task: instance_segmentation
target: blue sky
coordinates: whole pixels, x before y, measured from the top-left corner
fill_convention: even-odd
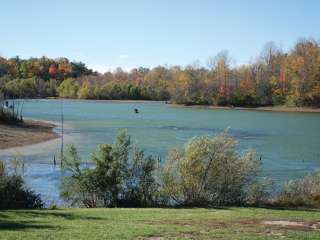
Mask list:
[[[282,46],[285,50],[292,47],[297,40],[302,37],[320,39],[320,1],[316,0],[210,0],[112,0],[18,0],[0,0],[1,13],[0,18],[1,25],[0,38],[0,55],[7,57],[19,55],[24,58],[45,56],[52,57],[66,56],[72,60],[82,61],[92,68],[103,71],[119,66],[125,69],[139,66],[152,67],[159,65],[186,65],[198,60],[201,64],[205,65],[207,58],[227,49],[238,65],[249,61],[258,55],[267,42],[272,41]]]

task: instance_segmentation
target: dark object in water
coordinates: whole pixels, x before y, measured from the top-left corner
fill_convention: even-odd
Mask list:
[[[136,107],[134,110],[134,111],[136,114],[140,112],[139,111]]]

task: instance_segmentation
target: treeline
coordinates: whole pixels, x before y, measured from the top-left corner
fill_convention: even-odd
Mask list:
[[[45,57],[39,58],[21,59],[18,57],[8,59],[0,57],[0,95],[4,94],[8,98],[25,98],[48,97],[53,97],[57,96],[57,87],[67,78],[76,78],[81,76],[95,74],[92,70],[88,69],[82,62],[72,62],[65,58],[52,59]]]
[[[279,105],[320,107],[320,51],[319,42],[312,39],[305,39],[297,42],[293,48],[287,52],[283,51],[273,43],[268,43],[258,57],[249,64],[233,67],[231,58],[227,52],[222,52],[209,59],[206,67],[195,64],[184,67],[178,66],[165,67],[159,66],[152,69],[140,67],[127,72],[119,68],[113,72],[108,72],[104,74],[99,74],[94,72],[81,63],[73,63],[65,59],[51,60],[46,58],[23,60],[17,58],[11,59],[0,59],[0,90],[10,97],[44,97],[48,96],[69,98],[92,99],[134,99],[157,100],[168,100],[180,104],[186,104],[248,106],[264,106]]]

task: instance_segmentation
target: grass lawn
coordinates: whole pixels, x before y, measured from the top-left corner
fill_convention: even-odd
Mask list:
[[[39,239],[83,239],[87,240],[98,239],[148,239],[152,240],[171,239],[298,239],[320,239],[320,211],[269,210],[267,209],[245,208],[215,209],[95,209],[71,209],[58,210],[16,210],[0,211],[0,239],[22,239],[26,240]]]

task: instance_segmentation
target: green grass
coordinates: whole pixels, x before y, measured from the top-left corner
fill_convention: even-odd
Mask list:
[[[320,221],[320,211],[270,210],[266,209],[244,208],[216,209],[77,209],[72,208],[60,210],[14,210],[0,211],[0,239],[22,239],[26,240],[41,239],[75,239],[79,240],[83,239],[87,240],[98,239],[149,239],[156,240],[165,239],[300,239],[320,239],[320,231],[303,228],[272,226],[268,226],[261,223],[264,220],[283,220],[311,222]]]

